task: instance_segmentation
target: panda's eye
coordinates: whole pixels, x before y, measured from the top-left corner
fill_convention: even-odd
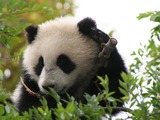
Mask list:
[[[39,76],[40,75],[42,70],[44,66],[44,61],[42,55],[39,59],[37,64],[34,69],[36,74]]]
[[[75,68],[76,66],[75,65],[70,59],[67,55],[62,54],[58,57],[57,61],[56,65],[57,63],[57,67],[58,65],[62,71],[67,74],[71,73]]]

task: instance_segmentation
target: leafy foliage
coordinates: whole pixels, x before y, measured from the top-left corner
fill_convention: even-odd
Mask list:
[[[105,108],[99,105],[99,101],[103,100],[107,100],[106,99],[111,103],[115,102],[115,100],[112,96],[111,98],[112,93],[110,93],[106,94],[106,91],[108,91],[108,82],[106,82],[108,78],[103,79],[99,77],[101,80],[102,81],[101,84],[106,87],[104,91],[100,94],[96,96],[95,95],[91,96],[87,94],[86,93],[85,97],[87,101],[87,104],[77,103],[74,99],[74,98],[68,95],[69,99],[70,100],[65,102],[67,102],[67,106],[65,107],[62,106],[59,95],[52,89],[50,89],[50,95],[55,99],[57,103],[57,107],[52,109],[49,109],[47,105],[47,101],[42,96],[41,100],[42,106],[41,106],[37,108],[31,108],[28,112],[24,112],[23,115],[19,115],[19,113],[15,110],[13,106],[6,102],[5,99],[9,97],[4,94],[2,95],[4,96],[0,96],[1,99],[0,100],[3,101],[4,105],[0,104],[0,111],[1,119],[11,119],[11,115],[13,118],[13,114],[14,116],[13,120],[22,119],[27,119],[42,120],[47,119],[45,120],[49,120],[52,118],[52,114],[53,112],[56,116],[56,119],[59,120],[78,120],[82,119],[93,120],[98,120],[103,116],[105,116]],[[112,109],[111,107],[110,109],[108,105],[107,109],[109,108],[111,111]],[[0,91],[0,92],[4,93],[1,91]]]
[[[154,120],[159,119],[160,115],[160,90],[160,77],[159,79],[160,73],[160,69],[159,65],[160,61],[160,47],[159,40],[160,24],[159,26],[160,20],[160,12],[154,11],[156,12],[149,12],[141,14],[137,17],[140,19],[144,18],[149,17],[151,21],[156,22],[157,22],[158,25],[151,30],[151,37],[149,41],[148,39],[148,45],[142,45],[142,47],[138,49],[138,51],[137,52],[133,52],[132,56],[134,56],[135,62],[136,63],[132,63],[130,67],[131,72],[134,77],[135,85],[134,84],[135,87],[132,92],[131,97],[131,105],[135,104],[135,109],[131,112],[132,116],[131,118],[136,119],[143,119],[148,120],[152,119]]]
[[[15,42],[17,42],[14,40],[19,40],[21,39],[17,36],[23,31],[23,28],[27,26],[26,22],[21,22],[22,18],[23,17],[19,17],[22,15],[23,12],[23,14],[31,12],[38,11],[43,8],[41,7],[43,6],[35,6],[35,2],[29,2],[29,3],[25,1],[15,0],[8,0],[10,1],[1,0],[0,3],[0,13],[1,13],[0,17],[0,21],[1,23],[0,27],[1,37],[0,35],[1,42],[2,42],[6,45],[10,46]],[[31,9],[28,9],[29,8]]]

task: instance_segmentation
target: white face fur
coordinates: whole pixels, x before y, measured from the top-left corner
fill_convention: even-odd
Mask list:
[[[99,49],[96,42],[95,42],[91,39],[90,38],[83,35],[78,31],[77,22],[73,20],[73,19],[69,17],[64,17],[66,18],[61,18],[54,20],[48,21],[38,26],[38,31],[34,41],[30,44],[27,47],[27,48],[24,53],[24,57],[23,66],[28,72],[35,81],[37,82],[41,92],[46,93],[47,93],[43,86],[54,86],[54,89],[59,93],[67,91],[73,85],[77,83],[78,84],[83,84],[83,82],[86,82],[84,78],[87,78],[87,74],[91,71],[94,66],[94,63],[96,59],[97,54],[98,56]],[[43,59],[44,66],[41,71],[39,75],[38,76],[35,72],[35,68],[40,58]]]

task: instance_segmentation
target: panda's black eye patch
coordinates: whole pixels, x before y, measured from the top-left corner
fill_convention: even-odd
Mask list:
[[[58,57],[57,61],[56,65],[57,63],[57,67],[58,65],[62,71],[67,74],[71,73],[75,68],[76,67],[75,63],[73,63],[67,55],[63,54],[62,54]]]
[[[36,74],[39,76],[40,75],[42,70],[44,66],[44,61],[42,55],[39,59],[37,64],[34,69]]]

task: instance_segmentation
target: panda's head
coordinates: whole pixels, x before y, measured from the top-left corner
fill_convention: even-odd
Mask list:
[[[53,87],[58,93],[62,93],[66,91],[75,85],[86,84],[90,81],[88,75],[92,70],[95,64],[98,54],[100,51],[100,44],[93,39],[97,37],[91,34],[93,30],[97,27],[95,23],[91,18],[86,18],[81,21],[77,22],[72,19],[74,18],[68,17],[62,17],[64,18],[59,18],[55,20],[51,20],[37,26],[30,26],[26,28],[26,33],[28,41],[28,45],[24,53],[23,67],[28,72],[26,73],[30,75],[31,79],[37,82],[41,92],[46,93],[46,87]]]

